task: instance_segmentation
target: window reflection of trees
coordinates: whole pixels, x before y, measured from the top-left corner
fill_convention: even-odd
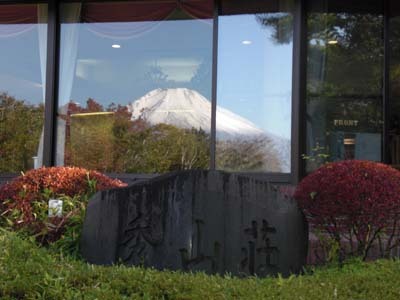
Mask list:
[[[349,159],[353,158],[379,160],[381,159],[380,141],[383,129],[382,110],[383,96],[382,92],[383,74],[383,16],[378,14],[360,13],[309,13],[308,18],[308,54],[307,77],[307,140],[308,154],[316,144],[325,148],[331,160]],[[357,120],[356,126],[336,125],[334,120]],[[308,171],[316,168],[308,163]]]
[[[400,14],[397,8],[391,11],[392,15],[390,19],[389,27],[390,31],[389,35],[390,47],[390,55],[389,60],[390,64],[389,75],[390,82],[389,101],[389,108],[390,106],[389,115],[388,135],[389,143],[389,162],[398,168],[400,165]]]
[[[373,13],[343,12],[329,13],[321,11],[316,13],[311,4],[307,20],[308,57],[307,62],[307,113],[306,118],[308,126],[307,141],[307,156],[309,157],[316,145],[324,149],[329,159],[344,159],[345,153],[351,153],[355,151],[340,151],[344,156],[340,157],[334,148],[338,149],[337,143],[342,143],[345,150],[349,146],[343,144],[352,140],[345,137],[359,133],[368,133],[381,136],[383,123],[382,106],[383,58],[384,54],[383,41],[383,15],[377,11]],[[291,39],[292,32],[284,29],[294,21],[290,15],[280,14],[265,14],[257,16],[258,23],[274,29],[273,37],[275,42],[283,44]],[[334,118],[359,120],[354,128],[334,127]],[[309,171],[318,166],[308,162]],[[378,144],[376,148],[380,148],[380,141],[372,141]],[[380,160],[380,153],[376,153],[376,158]],[[397,72],[392,68],[392,73]]]
[[[142,119],[131,120],[131,114],[126,106],[111,104],[105,108],[93,99],[88,99],[86,107],[82,107],[73,102],[68,103],[67,114],[59,117],[64,119],[67,125],[65,156],[65,165],[77,165],[106,172],[129,173],[162,173],[176,170],[199,169],[207,169],[209,165],[209,147],[210,139],[209,134],[200,129],[183,129],[172,125],[162,124],[151,125]]]
[[[0,94],[0,172],[5,173],[14,173],[30,169],[34,167],[34,162],[33,157],[37,155],[38,145],[42,131],[44,120],[44,104],[33,105],[23,100],[19,100],[5,93]]]

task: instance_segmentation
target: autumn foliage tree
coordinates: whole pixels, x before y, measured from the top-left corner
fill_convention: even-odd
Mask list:
[[[105,108],[93,99],[88,99],[85,107],[78,106],[73,102],[68,103],[67,112],[64,116],[67,126],[65,154],[65,164],[81,166],[91,169],[95,169],[103,172],[132,173],[162,173],[170,171],[209,167],[209,151],[210,145],[209,134],[200,129],[179,128],[168,124],[150,124],[142,119],[131,120],[131,115],[126,106],[112,104]]]
[[[59,110],[58,121],[65,121],[65,137],[64,164],[68,166],[78,166],[110,173],[114,172],[125,173],[160,173],[177,170],[183,170],[197,168],[208,168],[210,156],[210,135],[201,129],[180,128],[167,124],[150,124],[142,119],[132,120],[131,115],[126,106],[111,104],[105,107],[90,97],[83,107],[72,100]],[[39,147],[44,120],[44,105],[34,106],[22,100],[18,100],[5,94],[0,94],[0,171],[19,173],[33,168],[33,157],[38,155]],[[59,136],[59,141],[63,141],[63,137]]]
[[[303,179],[298,186],[294,195],[309,221],[311,228],[331,237],[338,245],[342,257],[348,255],[357,255],[366,259],[370,250],[374,246],[378,247],[382,256],[389,256],[392,249],[399,246],[400,198],[400,171],[383,164],[367,161],[347,160],[326,164]]]

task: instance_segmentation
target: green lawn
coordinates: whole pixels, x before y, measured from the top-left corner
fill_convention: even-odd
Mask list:
[[[400,261],[383,260],[372,263],[351,262],[341,268],[335,267],[321,268],[302,276],[293,276],[287,279],[277,278],[262,279],[256,278],[239,279],[228,276],[208,276],[204,274],[188,274],[168,271],[162,272],[149,269],[137,268],[130,268],[121,266],[107,267],[94,266],[53,254],[47,250],[38,248],[31,242],[23,240],[12,233],[0,231],[0,299],[7,299],[325,299],[400,299]]]

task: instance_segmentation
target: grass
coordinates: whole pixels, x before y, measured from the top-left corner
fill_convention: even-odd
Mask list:
[[[45,249],[39,248],[32,242],[20,238],[13,233],[0,230],[0,299],[7,299],[325,299],[400,299],[400,261],[383,260],[372,263],[364,263],[357,261],[345,264],[343,267],[331,266],[310,271],[305,275],[286,278],[254,278],[241,279],[228,276],[209,276],[201,273],[193,274],[120,266],[106,267],[94,266],[52,253]]]

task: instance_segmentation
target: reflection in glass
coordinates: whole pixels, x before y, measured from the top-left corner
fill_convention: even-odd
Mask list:
[[[108,172],[139,172],[148,173],[197,168],[209,168],[209,139],[211,119],[211,84],[213,5],[212,1],[189,0],[181,3],[173,1],[107,2],[64,3],[61,8],[61,32],[60,81],[57,138],[57,165],[75,165]]]
[[[291,108],[292,90],[292,34],[293,30],[292,21],[292,14],[287,12],[277,12],[276,7],[272,12],[264,13],[229,15],[219,17],[218,66],[218,91],[217,100],[218,106],[216,116],[217,128],[216,161],[217,168],[231,171],[274,172],[290,173]]]
[[[396,1],[392,0],[390,4],[390,14],[391,12],[389,28],[390,30],[389,36],[390,46],[390,55],[389,59],[390,65],[390,81],[389,112],[388,129],[389,127],[388,137],[389,163],[397,167],[400,167],[400,4]]]
[[[346,159],[363,159],[377,161],[381,161],[382,113],[383,35],[383,18],[377,9],[368,11],[360,3],[356,11],[349,1],[346,8],[342,4],[339,9],[334,6],[334,1],[313,2],[317,3],[309,8],[308,21],[307,107],[307,156],[307,172],[312,171],[325,161],[334,161]],[[329,7],[329,11],[323,8]]]
[[[47,26],[47,4],[25,4],[23,5],[0,5],[0,131],[0,172],[7,172],[18,173],[42,165],[44,109],[46,68]]]

